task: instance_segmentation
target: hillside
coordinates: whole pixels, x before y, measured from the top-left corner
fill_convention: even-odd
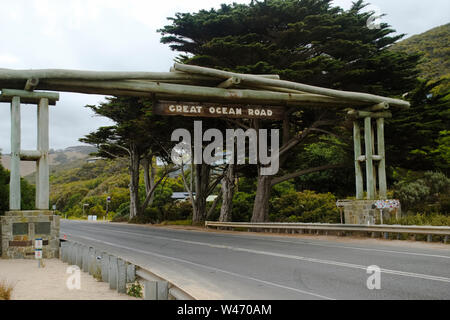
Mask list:
[[[81,166],[89,156],[90,153],[96,152],[96,148],[89,146],[72,146],[74,147],[69,147],[63,150],[50,150],[49,157],[50,170],[53,172],[56,170],[65,170],[70,168],[77,167]],[[34,183],[34,174],[36,170],[36,166],[35,162],[21,161],[21,176],[26,178],[29,182]],[[9,170],[10,166],[10,155],[2,155],[1,162],[4,167]]]
[[[423,53],[423,58],[419,67],[422,78],[430,80],[438,80],[444,77],[450,77],[450,22],[448,24],[434,28],[422,34],[416,35],[399,42],[392,47],[393,50],[401,50],[410,53]]]

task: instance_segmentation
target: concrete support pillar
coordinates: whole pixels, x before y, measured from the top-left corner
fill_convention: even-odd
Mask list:
[[[76,265],[81,269],[83,265],[82,266],[83,258],[83,249],[81,245],[79,244],[77,244],[76,247]]]
[[[168,282],[162,281],[145,281],[144,284],[144,300],[168,300]]]
[[[118,275],[118,264],[117,257],[110,255],[109,258],[109,281],[110,289],[117,289]]]
[[[363,175],[360,162],[358,159],[361,155],[361,136],[359,123],[356,119],[354,122],[354,146],[355,166],[356,188],[356,199],[358,200],[362,200],[363,198]]]
[[[93,247],[89,247],[88,252],[88,271],[89,275],[94,275],[95,273],[95,250]]]
[[[126,262],[121,259],[118,259],[118,270],[117,287],[117,291],[120,293],[126,293],[127,273],[127,269]]]
[[[82,246],[82,266],[80,267],[84,273],[89,271],[89,263],[88,265],[89,259],[89,248],[85,246]]]
[[[127,283],[134,283],[136,280],[136,266],[132,264],[128,264],[127,267]]]
[[[10,180],[10,202],[9,206],[11,211],[17,210],[21,210],[21,199],[20,176],[20,162],[21,140],[21,118],[20,101],[20,97],[13,97],[11,104],[11,149]]]
[[[109,255],[106,253],[102,253],[101,265],[102,279],[103,282],[109,282]]]
[[[384,127],[384,120],[385,119],[381,118],[377,120],[377,135],[378,155],[382,158],[379,162],[378,168],[379,188],[379,195],[381,199],[387,199],[387,188],[386,173],[385,150]]]
[[[48,160],[49,146],[49,100],[46,98],[42,98],[39,103],[37,114],[38,121],[37,144],[37,148],[41,155],[40,159],[37,161],[36,184],[36,209],[49,210],[49,164]]]

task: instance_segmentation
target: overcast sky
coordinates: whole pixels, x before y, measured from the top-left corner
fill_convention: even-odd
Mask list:
[[[116,70],[131,71],[168,71],[176,54],[159,42],[160,35],[155,31],[167,24],[166,17],[172,17],[177,12],[195,12],[201,9],[218,8],[221,3],[247,3],[251,1],[205,0],[169,0],[159,1],[137,0],[129,1],[119,0],[0,0],[0,29],[2,33],[0,48],[0,68],[22,69],[57,68],[112,71]],[[50,120],[50,148],[59,149],[80,144],[77,139],[101,126],[110,124],[107,119],[96,117],[83,106],[87,104],[96,104],[103,100],[102,96],[61,93],[61,98],[56,107],[51,107]],[[371,0],[372,8],[388,15],[384,19],[400,33],[412,35],[424,32],[431,28],[450,22],[450,1],[446,0]],[[22,107],[22,149],[36,149],[36,106],[27,105]],[[0,107],[0,148],[5,154],[10,152],[10,109],[8,104],[2,103]],[[352,0],[335,0],[334,3],[346,9],[351,5]]]

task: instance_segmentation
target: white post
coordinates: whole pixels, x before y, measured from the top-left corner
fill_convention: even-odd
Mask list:
[[[361,156],[361,138],[360,127],[357,119],[354,122],[354,148],[355,166],[356,188],[356,199],[358,200],[362,200],[363,198],[363,194],[364,190],[363,185],[363,175],[362,171],[361,164],[358,158]]]
[[[385,150],[384,127],[384,120],[385,119],[381,118],[377,120],[377,132],[378,150],[378,154],[381,158],[378,168],[379,184],[379,193],[381,199],[387,199],[387,183],[386,179]]]
[[[374,173],[373,164],[372,141],[373,137],[372,138],[371,118],[366,116],[365,121],[365,140],[366,160],[367,192],[367,199],[370,200],[376,199],[375,198]]]
[[[41,155],[40,159],[37,162],[36,185],[36,208],[42,210],[49,210],[49,165],[48,161],[49,143],[49,100],[46,98],[42,98],[39,103],[37,115],[38,121],[38,139],[37,148]]]
[[[20,175],[20,161],[21,139],[21,118],[20,101],[20,97],[12,97],[11,108],[11,162],[10,167],[11,171],[10,176],[10,210],[21,210],[21,198]]]

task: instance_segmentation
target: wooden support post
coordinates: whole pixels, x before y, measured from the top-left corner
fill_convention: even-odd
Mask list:
[[[374,198],[377,198],[377,165],[373,165],[373,178],[374,194]],[[375,161],[376,150],[375,147],[375,133],[374,126],[371,127],[372,145],[372,164],[374,160]]]
[[[370,200],[375,199],[374,179],[373,174],[374,173],[373,168],[372,140],[371,119],[370,117],[366,117],[364,121],[365,121],[365,140],[366,162],[366,167],[367,189],[367,199]]]
[[[37,146],[38,150],[41,154],[41,158],[37,161],[36,184],[36,209],[47,210],[49,209],[49,165],[48,161],[49,143],[49,100],[45,98],[40,100],[37,113],[38,123],[38,133]]]
[[[378,168],[379,186],[379,195],[381,199],[387,199],[387,184],[386,175],[385,152],[384,129],[384,120],[385,119],[381,118],[377,120],[377,133],[378,151],[378,155],[382,158],[379,162]]]
[[[361,165],[358,159],[361,155],[361,138],[360,127],[357,119],[353,122],[354,124],[354,144],[355,162],[355,166],[356,188],[356,199],[358,200],[362,200],[363,198],[363,176],[362,172]]]
[[[10,185],[10,210],[21,210],[21,198],[20,175],[20,162],[21,140],[21,118],[20,101],[20,97],[16,96],[12,98],[11,107],[11,144]]]

